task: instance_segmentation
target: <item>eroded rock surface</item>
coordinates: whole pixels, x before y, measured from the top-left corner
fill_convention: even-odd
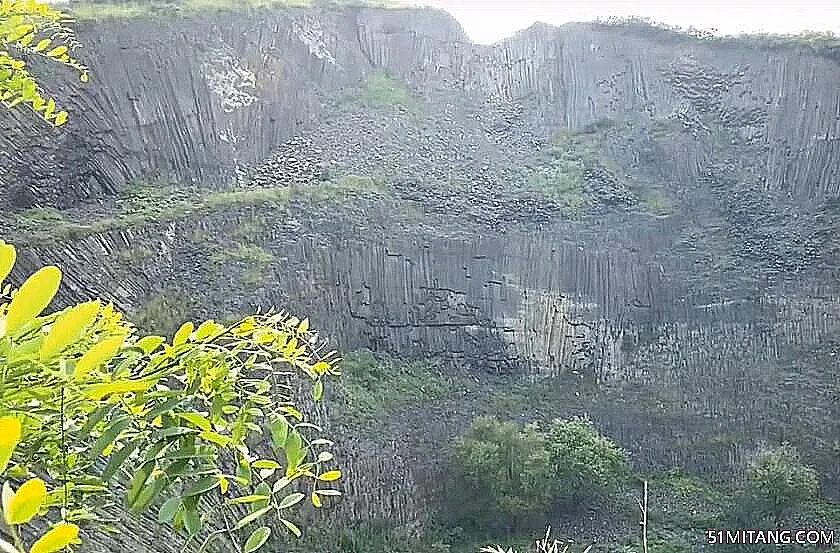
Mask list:
[[[316,195],[165,217],[158,213],[102,231],[38,242],[7,221],[5,230],[28,246],[20,253],[22,270],[57,261],[68,270],[63,302],[101,294],[130,310],[173,290],[188,301],[191,314],[218,318],[273,304],[305,314],[344,351],[365,347],[407,356],[439,356],[481,378],[502,374],[511,379],[551,376],[574,391],[577,381],[595,382],[601,395],[569,405],[570,412],[588,411],[644,465],[681,465],[712,475],[738,464],[759,441],[792,440],[826,475],[826,490],[835,489],[840,475],[832,446],[840,434],[838,367],[840,322],[840,64],[802,50],[700,41],[651,30],[590,25],[535,26],[491,47],[471,44],[453,18],[434,11],[353,9],[329,11],[287,9],[265,14],[120,21],[81,25],[94,77],[87,88],[66,84],[77,110],[67,130],[44,137],[23,114],[0,113],[0,121],[18,130],[0,135],[1,199],[10,213],[26,216],[26,207],[53,205],[83,222],[97,219],[138,181],[170,183],[197,195],[288,186],[317,189],[321,181],[375,177],[383,186],[337,198]],[[412,444],[394,442],[382,457],[349,457],[349,471],[358,475],[346,512],[375,509],[408,524],[432,501],[434,467],[408,463]],[[543,169],[557,139],[565,137],[559,159],[582,166],[582,191],[543,197],[521,184]],[[245,244],[263,248],[274,260],[257,274],[242,260],[219,266],[211,254]],[[468,412],[440,425],[440,435],[451,435],[469,419]]]

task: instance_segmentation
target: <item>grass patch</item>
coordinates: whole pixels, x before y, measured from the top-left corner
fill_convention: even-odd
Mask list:
[[[524,191],[558,203],[567,215],[577,215],[592,205],[592,200],[586,188],[585,170],[599,162],[600,152],[596,141],[592,140],[588,133],[564,133],[548,150],[548,162],[527,177],[522,187]]]
[[[526,181],[525,190],[560,204],[564,212],[569,215],[579,214],[589,206],[590,201],[586,192],[582,166],[578,164],[553,163],[548,167],[543,169],[534,174]]]
[[[253,218],[243,220],[233,229],[230,231],[232,237],[238,241],[251,241],[256,239],[266,232],[267,228],[266,222],[262,219],[257,217],[251,217]]]
[[[345,356],[341,364],[342,375],[335,385],[338,398],[338,405],[343,414],[335,420],[351,420],[356,424],[369,428],[387,420],[397,409],[411,405],[418,405],[452,396],[457,388],[455,381],[444,374],[442,367],[433,361],[407,362],[384,356],[379,356],[368,350],[360,350]]]
[[[673,197],[662,189],[649,187],[637,187],[632,187],[632,189],[639,199],[639,207],[645,212],[652,215],[660,217],[668,216],[674,214],[677,210],[677,202]]]
[[[204,13],[239,12],[258,9],[299,7],[308,8],[312,7],[311,0],[185,0],[176,4],[169,2],[158,1],[146,2],[126,2],[117,4],[103,3],[81,3],[73,6],[67,10],[78,20],[93,20],[98,21],[110,19],[127,19],[152,16],[186,16]]]
[[[60,211],[52,207],[38,207],[27,209],[17,214],[16,219],[16,224],[22,231],[30,233],[35,232],[41,228],[59,228],[64,226],[74,224],[70,221],[66,220],[65,215]]]
[[[412,114],[419,115],[422,111],[420,104],[410,93],[405,84],[384,72],[375,72],[367,77],[362,88],[358,93],[358,100],[370,107],[381,109],[392,109],[397,105]]]
[[[718,35],[706,30],[682,27],[656,22],[649,18],[633,16],[629,17],[614,17],[596,22],[598,26],[606,28],[621,28],[637,33],[659,38],[681,41],[701,42],[729,46],[786,50],[801,48],[809,50],[816,55],[840,62],[840,36],[830,31],[806,31],[796,34],[779,34],[763,33],[728,35]]]
[[[238,244],[234,246],[218,249],[211,254],[209,260],[216,270],[231,271],[231,265],[245,265],[238,274],[241,284],[250,287],[258,287],[264,285],[268,280],[268,271],[274,261],[273,254],[260,246],[249,244]]]
[[[52,207],[37,207],[25,210],[21,213],[21,217],[33,223],[51,223],[64,221],[64,216],[62,212]]]
[[[254,288],[265,285],[269,280],[265,271],[254,267],[250,267],[240,274],[240,282],[247,287]]]
[[[294,200],[313,202],[346,200],[348,196],[357,193],[384,193],[387,189],[383,183],[366,177],[346,176],[335,182],[330,181],[312,185],[294,185],[289,187],[255,188],[216,191],[199,195],[173,189],[145,186],[135,187],[118,202],[118,212],[105,215],[98,219],[81,222],[68,220],[59,212],[50,208],[24,211],[16,216],[16,226],[22,231],[19,242],[35,241],[51,243],[151,223],[169,222],[193,215],[207,215],[236,207],[272,205],[287,206]]]
[[[329,183],[313,187],[311,186],[305,189],[309,199],[316,201],[335,200],[341,200],[346,199],[349,195],[360,194],[381,194],[387,192],[387,187],[383,182],[371,177],[355,175],[351,174],[340,177],[336,180]]]
[[[167,288],[156,293],[149,297],[143,305],[130,313],[128,319],[142,331],[172,337],[179,327],[190,318],[192,311],[192,303],[188,298],[185,302],[184,294],[173,288]]]
[[[157,4],[128,2],[119,4],[77,4],[65,10],[76,19],[81,21],[88,20],[100,21],[103,20],[121,18],[132,18],[156,14],[160,10],[164,10],[166,5],[162,3],[158,6]],[[169,5],[169,10],[175,10],[174,5]]]
[[[240,244],[233,248],[227,248],[216,251],[210,257],[210,261],[215,265],[226,265],[235,262],[247,263],[263,267],[270,265],[274,259],[273,255],[262,247],[254,245]]]
[[[140,263],[157,255],[155,251],[141,244],[134,244],[134,245],[116,252],[115,256],[120,265],[124,265]]]

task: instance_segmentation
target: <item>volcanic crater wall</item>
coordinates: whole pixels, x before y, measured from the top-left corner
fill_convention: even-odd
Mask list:
[[[346,220],[317,205],[234,207],[166,222],[155,221],[41,245],[30,240],[21,254],[20,271],[55,261],[67,269],[64,302],[102,294],[130,310],[167,287],[177,289],[205,317],[276,305],[306,314],[344,350],[366,347],[414,357],[437,355],[475,372],[524,377],[583,375],[603,388],[598,399],[569,406],[572,411],[588,411],[644,465],[683,465],[709,474],[738,463],[758,442],[792,440],[824,471],[828,490],[840,479],[834,446],[840,434],[838,359],[840,252],[840,64],[804,51],[702,41],[650,29],[594,25],[536,26],[494,46],[473,45],[451,17],[429,10],[284,10],[260,13],[82,23],[79,35],[90,51],[91,85],[60,84],[74,108],[72,125],[60,133],[45,132],[22,113],[0,115],[12,131],[0,134],[0,198],[11,214],[47,204],[84,213],[97,201],[105,203],[140,180],[173,183],[186,192],[243,187],[254,173],[273,186],[317,178],[307,160],[338,174],[385,174],[399,194],[419,200],[430,222],[396,223],[367,203]],[[672,195],[676,208],[661,216],[624,208],[569,218],[497,193],[559,135],[597,128],[600,152],[623,181]],[[400,110],[345,113],[335,106],[347,91],[383,69],[405,84],[425,109],[419,123]],[[221,271],[209,261],[212,235],[222,245],[255,220],[259,230],[246,239],[274,255],[267,284],[244,286],[233,267]],[[404,475],[402,500],[376,485],[357,490],[367,505],[382,505],[408,523],[430,492],[411,475]],[[386,475],[411,454],[396,444],[393,458],[348,458],[350,473]],[[140,246],[153,250],[151,257],[115,263],[116,255]]]

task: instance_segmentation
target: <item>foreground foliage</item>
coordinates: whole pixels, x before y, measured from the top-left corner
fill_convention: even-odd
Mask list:
[[[533,553],[570,553],[569,545],[561,543],[558,539],[551,537],[551,526],[546,529],[545,535],[541,538],[535,541],[532,549]],[[509,547],[506,549],[498,545],[490,545],[482,548],[479,553],[517,553],[513,548]],[[592,549],[593,545],[588,545],[581,553],[589,553]]]
[[[16,252],[13,246],[0,242],[0,285],[5,303],[0,304],[0,474],[4,475],[2,506],[5,530],[13,542],[0,541],[0,551],[27,551],[21,527],[42,516],[52,525],[29,549],[30,553],[49,553],[77,543],[80,523],[110,529],[98,513],[118,500],[133,512],[156,509],[160,523],[170,523],[186,535],[185,548],[199,536],[216,511],[229,510],[239,519],[234,525],[207,533],[200,548],[202,552],[213,539],[226,536],[234,541],[237,550],[254,551],[270,539],[270,526],[253,529],[262,518],[273,515],[294,535],[302,533],[286,513],[307,497],[316,508],[340,492],[329,487],[342,473],[324,466],[332,461],[331,442],[319,435],[322,429],[306,421],[291,392],[299,376],[311,383],[314,400],[322,399],[325,377],[337,374],[335,352],[322,355],[307,321],[282,313],[251,316],[227,327],[212,321],[183,324],[170,341],[161,336],[140,337],[112,306],[95,300],[42,316],[59,288],[62,272],[52,265],[35,272],[16,291],[3,283],[15,264]],[[116,481],[128,482],[124,498],[116,494]],[[258,441],[272,444],[258,451]]]
[[[55,127],[67,122],[68,114],[59,108],[53,98],[43,96],[39,83],[27,69],[26,57],[38,56],[71,68],[79,72],[82,82],[88,82],[88,69],[70,54],[78,45],[74,32],[68,25],[72,20],[64,13],[36,0],[1,0],[0,5],[0,100],[5,107],[12,108],[23,103]]]

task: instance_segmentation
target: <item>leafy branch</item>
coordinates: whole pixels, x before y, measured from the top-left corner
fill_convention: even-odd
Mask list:
[[[82,83],[89,80],[89,69],[72,56],[70,52],[79,46],[74,31],[67,25],[73,21],[64,13],[36,0],[0,0],[0,101],[6,108],[13,108],[20,104],[25,104],[46,121],[57,127],[63,125],[68,119],[68,113],[60,109],[53,98],[44,96],[37,81],[26,68],[25,56],[39,56],[73,69],[79,73]]]
[[[328,486],[341,478],[341,471],[326,466],[335,459],[321,428],[305,420],[292,392],[296,378],[311,383],[314,401],[322,400],[325,378],[338,375],[336,352],[326,350],[309,328],[309,322],[279,311],[253,315],[227,327],[213,321],[183,323],[170,342],[163,336],[139,336],[113,307],[95,299],[52,314],[41,315],[58,290],[62,274],[57,267],[46,267],[31,275],[18,290],[1,289],[7,302],[0,305],[0,473],[23,483],[15,493],[7,479],[3,512],[13,538],[12,550],[23,550],[16,527],[29,522],[37,514],[58,506],[61,520],[50,532],[62,529],[61,549],[77,541],[79,523],[103,524],[97,513],[119,498],[134,513],[156,508],[160,524],[171,524],[186,535],[185,548],[197,539],[215,511],[201,507],[202,502],[222,498],[221,509],[246,510],[234,524],[211,532],[201,545],[202,551],[215,537],[245,533],[259,520],[272,515],[291,533],[300,537],[301,531],[286,513],[308,495],[316,509],[341,492]],[[262,546],[272,534],[269,526],[260,526],[246,537],[241,550],[250,553]],[[16,255],[14,247],[0,242],[0,287],[14,264]],[[13,517],[15,497],[37,507],[31,516]],[[115,497],[113,482],[121,480],[128,484],[123,498]],[[44,482],[57,482],[61,487],[48,493]],[[23,493],[35,485],[37,495]],[[36,553],[49,553],[58,549],[39,549]]]

